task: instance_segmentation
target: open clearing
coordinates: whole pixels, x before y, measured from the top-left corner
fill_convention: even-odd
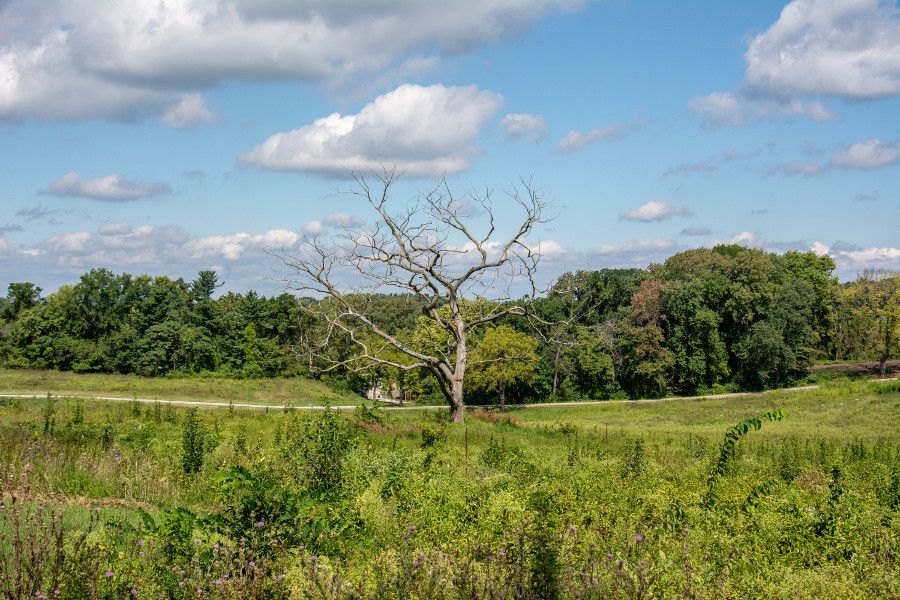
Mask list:
[[[355,405],[362,401],[361,397],[352,393],[337,391],[320,382],[299,377],[283,378],[244,379],[188,377],[143,377],[135,375],[100,374],[80,374],[50,370],[0,369],[0,393],[26,396],[51,394],[63,397],[122,399],[154,402],[158,400],[200,403],[208,402],[239,405],[252,404],[263,407],[293,405],[298,407],[303,406],[330,404]]]

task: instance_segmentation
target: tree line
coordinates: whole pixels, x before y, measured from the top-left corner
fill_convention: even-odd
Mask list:
[[[639,398],[722,389],[759,389],[786,385],[805,375],[812,362],[831,360],[888,360],[900,356],[900,274],[868,271],[847,284],[837,281],[833,259],[808,252],[773,253],[730,244],[682,252],[645,269],[608,269],[565,273],[544,295],[529,303],[527,311],[509,311],[470,337],[465,403],[558,399]],[[10,283],[6,298],[0,299],[0,365],[15,367],[147,375],[204,374],[238,377],[313,376],[362,391],[377,381],[419,399],[441,400],[440,382],[426,369],[399,369],[411,359],[377,343],[365,346],[371,355],[382,357],[359,368],[360,343],[321,317],[334,307],[334,299],[313,299],[284,294],[267,298],[254,292],[214,294],[219,282],[214,271],[201,271],[194,281],[116,273],[94,268],[78,281],[43,297],[41,288],[26,282]],[[429,307],[413,294],[359,294],[348,297],[349,304],[403,344],[429,355],[450,352],[455,341],[422,311],[449,309]],[[471,321],[516,305],[471,296],[457,309]]]

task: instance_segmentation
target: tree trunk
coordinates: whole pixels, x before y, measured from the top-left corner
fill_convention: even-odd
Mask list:
[[[500,405],[500,410],[503,411],[505,410],[505,382],[501,380],[499,389]]]
[[[452,386],[451,411],[451,415],[453,422],[460,423],[464,422],[464,409],[462,385],[462,379],[454,379]]]
[[[559,373],[560,350],[558,346],[554,356],[553,367],[553,374],[552,393],[552,397],[555,398],[557,394]]]
[[[451,385],[451,412],[453,421],[459,423],[464,422],[463,382],[467,364],[467,351],[464,334],[458,336],[456,352],[456,362]]]

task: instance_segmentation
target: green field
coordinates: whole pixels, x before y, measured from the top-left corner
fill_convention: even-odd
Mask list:
[[[45,394],[49,392],[59,396],[113,396],[155,399],[259,404],[304,406],[328,403],[347,405],[362,402],[361,397],[353,393],[335,390],[318,381],[297,377],[285,378],[237,379],[218,377],[201,378],[196,376],[144,377],[136,375],[102,374],[79,374],[62,371],[0,368],[0,394],[31,393]]]
[[[900,395],[897,384],[836,380],[815,391],[773,393],[737,398],[530,408],[501,412],[470,409],[465,426],[446,423],[443,411],[359,410],[353,413],[286,411],[197,411],[195,428],[184,408],[68,399],[4,400],[0,409],[0,472],[7,509],[1,515],[6,572],[12,563],[10,533],[18,526],[21,539],[42,539],[52,512],[61,514],[64,565],[44,564],[29,598],[57,587],[62,598],[96,597],[125,598],[133,588],[140,598],[451,598],[548,597],[845,598],[900,597]],[[95,393],[104,381],[121,386],[106,392],[121,394],[132,381],[137,395],[176,393],[195,400],[252,389],[249,381],[140,379],[51,374],[41,381],[35,373],[3,371],[0,387],[54,381],[55,389]],[[711,489],[707,484],[721,454],[723,435],[732,425],[774,409],[783,411],[783,420],[764,420],[739,438]],[[307,382],[286,380],[258,392],[275,403],[286,394],[315,389]],[[186,468],[187,456],[199,457],[198,471]]]

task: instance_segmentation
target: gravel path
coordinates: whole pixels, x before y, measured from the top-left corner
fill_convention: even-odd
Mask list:
[[[560,407],[599,406],[617,403],[628,404],[650,403],[707,399],[720,399],[749,397],[779,392],[799,392],[820,389],[818,385],[803,386],[758,392],[748,392],[692,396],[680,396],[651,399],[583,401],[522,404],[510,405],[511,408],[543,408]],[[81,395],[49,392],[55,397],[74,398],[110,402],[153,404],[158,403],[192,407],[250,409],[286,409],[285,405],[274,405],[203,401],[136,398],[126,397]],[[31,392],[15,394],[0,394],[0,398],[27,399],[42,399],[47,397],[48,392]],[[447,409],[445,405],[423,406],[391,406],[384,407],[384,410],[426,410]],[[326,406],[318,405],[292,406],[295,410],[323,410]],[[358,405],[331,405],[332,410],[355,410]]]

